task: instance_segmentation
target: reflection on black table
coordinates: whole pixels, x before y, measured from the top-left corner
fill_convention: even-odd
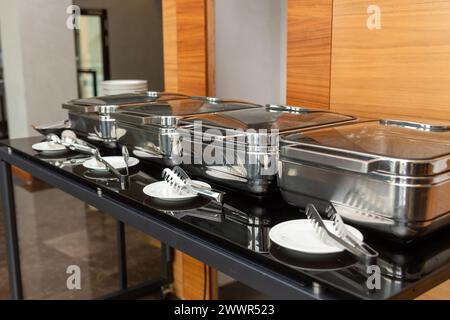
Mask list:
[[[225,245],[248,256],[273,266],[290,277],[303,281],[308,285],[318,283],[326,287],[335,288],[361,298],[382,299],[394,297],[425,276],[448,265],[450,260],[450,235],[447,230],[415,244],[403,245],[385,240],[363,230],[367,243],[376,249],[380,254],[379,263],[383,275],[381,290],[368,290],[366,283],[368,275],[364,267],[356,264],[353,258],[344,253],[327,256],[314,256],[293,252],[271,244],[268,235],[271,226],[284,221],[305,218],[304,214],[297,209],[286,204],[278,194],[266,200],[258,200],[227,191],[224,206],[199,198],[175,203],[171,203],[148,197],[141,191],[146,185],[160,180],[162,168],[141,164],[132,170],[128,188],[121,191],[119,182],[109,173],[97,173],[85,168],[78,162],[70,163],[69,159],[81,159],[80,155],[70,152],[63,156],[59,154],[56,160],[38,154],[30,148],[39,138],[13,140],[7,143],[13,148],[31,159],[44,162],[78,179],[96,185],[149,210],[172,218],[201,232],[220,245]]]

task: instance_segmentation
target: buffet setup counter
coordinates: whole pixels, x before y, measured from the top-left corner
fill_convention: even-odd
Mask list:
[[[0,185],[4,210],[11,294],[14,299],[23,299],[17,228],[11,167],[15,166],[56,188],[68,193],[118,220],[122,224],[128,224],[160,240],[167,249],[165,263],[170,264],[170,248],[180,250],[241,282],[274,298],[295,299],[391,299],[414,298],[450,278],[450,235],[446,229],[436,230],[416,241],[409,243],[394,241],[375,228],[366,228],[357,224],[356,236],[363,235],[365,243],[377,253],[376,261],[367,265],[345,250],[332,250],[313,244],[318,239],[302,222],[309,223],[303,207],[288,204],[277,190],[262,197],[247,196],[253,189],[244,192],[221,185],[216,179],[207,180],[213,188],[223,194],[223,200],[215,201],[210,197],[192,195],[175,201],[153,196],[149,187],[162,180],[163,166],[145,160],[146,150],[142,151],[144,156],[136,162],[119,148],[99,147],[102,157],[126,157],[127,167],[118,167],[122,173],[126,170],[126,184],[109,170],[96,170],[95,166],[102,163],[92,161],[92,154],[81,153],[77,148],[68,147],[64,150],[38,150],[37,144],[50,142],[48,136],[1,141],[0,146]],[[288,249],[293,243],[288,235],[293,232],[300,236],[297,248]],[[171,279],[170,268],[162,276],[162,280],[151,285],[163,285]],[[296,191],[290,179],[284,184],[290,188],[288,199],[292,200]],[[283,172],[288,177],[292,177],[296,167],[286,167]],[[293,136],[294,143],[291,149],[295,151],[301,141]],[[124,278],[122,290],[127,290]],[[264,180],[265,186],[272,180]],[[316,173],[315,178],[320,179],[320,175]],[[347,227],[353,233],[353,227]]]

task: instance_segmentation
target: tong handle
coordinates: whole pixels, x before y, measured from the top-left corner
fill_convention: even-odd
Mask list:
[[[192,191],[193,192],[202,197],[207,198],[222,204],[223,203],[224,193],[222,192],[215,191],[211,189],[204,188],[194,184],[190,184],[189,187]]]
[[[115,177],[119,179],[122,189],[126,188],[128,184],[128,176],[122,174],[115,168],[105,160],[102,158],[99,152],[96,152],[94,155],[96,160],[102,163],[108,170],[109,171],[114,174]]]
[[[352,240],[352,243],[341,238],[332,233],[326,226],[323,221],[321,216],[316,208],[313,204],[308,204],[306,208],[307,216],[319,224],[319,225],[324,231],[329,239],[333,242],[339,247],[349,252],[356,257],[358,261],[366,265],[371,265],[375,263],[379,254],[367,245],[365,246],[374,252],[368,254],[367,250],[361,248],[360,245],[355,245]]]
[[[342,231],[339,235],[345,239],[343,240],[350,242],[354,246],[359,248],[359,250],[363,251],[366,256],[375,259],[378,257],[378,252],[363,241],[358,238],[347,229],[341,217],[338,213],[333,203],[331,201],[329,205],[326,209],[327,216],[336,223],[340,225],[342,224]]]

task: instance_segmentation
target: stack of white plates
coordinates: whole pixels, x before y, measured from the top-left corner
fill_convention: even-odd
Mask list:
[[[147,80],[108,80],[102,82],[103,95],[114,95],[128,93],[140,93],[148,91],[148,84]]]

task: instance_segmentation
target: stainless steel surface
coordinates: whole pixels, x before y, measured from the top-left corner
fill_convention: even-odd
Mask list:
[[[367,253],[366,250],[364,250],[352,243],[347,241],[341,234],[335,234],[329,230],[323,221],[319,213],[316,208],[313,204],[308,204],[305,212],[307,217],[311,223],[313,227],[316,232],[324,242],[345,250],[351,253],[360,262],[367,265],[372,265],[376,264],[378,254]]]
[[[162,116],[150,115],[148,116],[144,114],[137,112],[131,112],[127,110],[123,110],[123,111],[114,115],[114,118],[119,121],[135,125],[155,125],[165,127],[173,127],[177,125],[181,117],[175,116]],[[156,107],[152,105],[153,109]]]
[[[125,94],[74,100],[70,101],[62,106],[69,111],[69,119],[72,124],[71,128],[77,132],[77,134],[95,143],[115,148],[118,140],[124,132],[117,128],[116,121],[112,116],[119,110],[127,107],[146,106],[167,103],[168,101],[188,99],[188,96],[181,94],[152,92],[148,92],[143,94]]]
[[[450,125],[444,124],[427,124],[415,122],[406,121],[398,120],[380,120],[380,123],[387,126],[396,126],[413,129],[425,131],[450,131]]]
[[[241,110],[194,116],[180,122],[189,127],[187,134],[183,139],[183,167],[193,176],[202,177],[231,188],[247,192],[258,197],[277,191],[276,184],[276,175],[279,158],[279,134],[292,131],[331,126],[357,120],[353,117],[324,111],[290,106],[269,105],[264,108]],[[211,149],[214,149],[213,161],[204,160],[205,153],[211,153]],[[199,122],[203,125],[200,129],[196,128]]]
[[[349,231],[341,217],[334,208],[332,204],[327,208],[327,217],[333,222],[333,226],[335,230],[337,235],[345,241],[349,242],[352,245],[356,247],[363,252],[365,256],[371,259],[375,260],[378,256],[378,252],[366,243],[355,236]]]
[[[74,112],[69,112],[69,119],[71,123],[71,128],[79,135],[93,142],[101,143],[109,144],[107,143],[113,144],[117,141],[118,135],[115,119],[111,118],[111,114],[90,113]]]
[[[324,209],[328,202],[332,202],[338,212],[347,222],[379,231],[396,240],[407,241],[418,238],[450,224],[450,150],[450,131],[442,130],[421,130],[420,126],[402,125],[388,125],[382,121],[370,121],[362,123],[343,125],[338,127],[309,131],[282,137],[278,182],[284,198],[291,204],[302,207],[311,202]]]
[[[108,162],[102,158],[99,152],[96,152],[94,155],[96,160],[100,162],[119,180],[120,184],[122,190],[126,189],[129,182],[129,178],[128,174],[125,175],[123,174]]]
[[[128,165],[129,157],[129,152],[127,147],[125,146],[123,146],[122,149],[122,156],[123,156],[126,168],[127,177],[128,175],[129,177],[129,169]]]
[[[175,100],[188,98],[188,96],[183,94],[162,92],[148,92],[146,93],[134,93],[115,95],[111,95],[99,97],[95,97],[84,99],[78,99],[72,100],[67,103],[63,105],[63,108],[79,112],[96,112],[96,109],[87,108],[91,106],[96,107],[103,105],[116,105],[120,106],[131,105],[144,104],[148,103]]]
[[[117,131],[121,132],[118,142],[121,145],[125,145],[132,150],[142,151],[148,153],[149,157],[143,157],[142,160],[160,164],[167,167],[172,167],[181,164],[183,155],[182,144],[183,135],[181,131],[187,130],[185,126],[180,127],[180,119],[191,117],[198,114],[208,114],[217,113],[228,110],[235,110],[249,108],[260,108],[260,105],[240,101],[215,99],[204,97],[193,97],[189,99],[174,100],[163,103],[157,103],[149,105],[129,106],[112,115],[117,121]]]
[[[177,166],[173,168],[173,172],[187,185],[195,192],[200,195],[207,198],[215,201],[219,203],[223,203],[224,193],[219,191],[214,191],[209,188],[205,188],[205,187],[192,181],[185,171],[181,168]]]
[[[119,170],[114,167],[108,162],[102,158],[98,149],[90,144],[86,143],[79,139],[71,137],[67,135],[61,138],[54,134],[49,134],[46,138],[51,142],[63,145],[69,149],[75,151],[88,154],[94,156],[97,161],[102,163],[119,181],[122,189],[126,188],[128,184],[128,180],[129,176],[128,171],[128,165],[127,168],[127,175],[122,174]]]
[[[306,113],[311,112],[311,109],[297,106],[283,105],[269,104],[265,106],[267,107],[267,108],[274,111],[287,111],[297,113]]]
[[[63,121],[63,122],[51,125],[32,125],[32,128],[44,136],[49,135],[47,134],[53,133],[59,135],[65,130],[70,129],[71,125],[69,120],[68,120]]]
[[[386,120],[369,121],[320,130],[313,130],[303,133],[287,135],[282,138],[283,144],[291,144],[293,147],[286,147],[285,154],[290,157],[302,161],[322,164],[342,169],[363,173],[376,172],[416,177],[436,175],[450,170],[450,130],[425,130],[416,128],[430,128],[430,125],[423,125],[407,122],[402,122]]]

